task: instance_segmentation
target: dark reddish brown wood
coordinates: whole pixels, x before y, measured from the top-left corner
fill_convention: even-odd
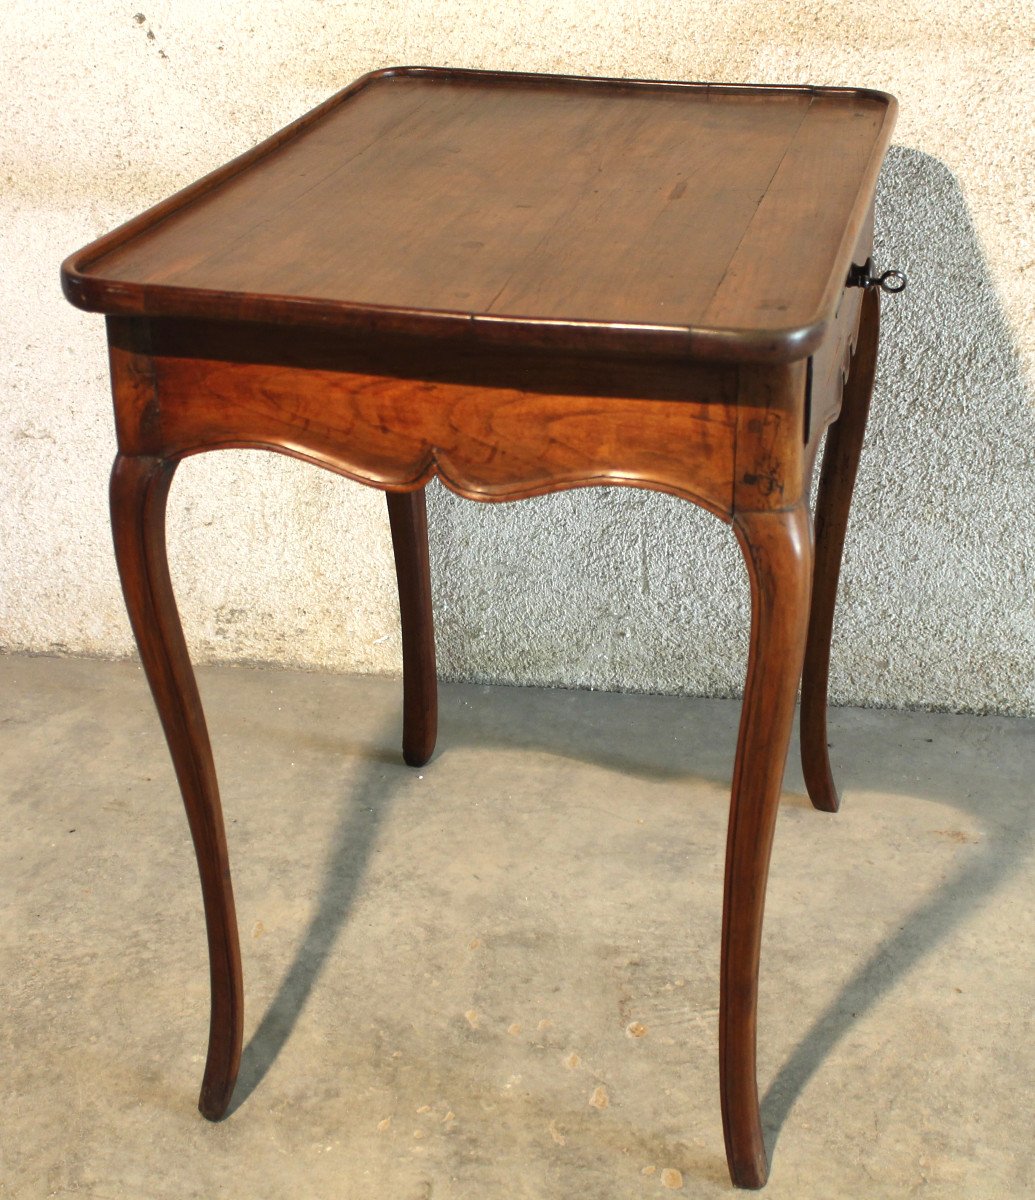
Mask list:
[[[790,508],[806,495],[808,480],[808,458],[805,434],[805,405],[808,375],[807,363],[798,363],[765,367],[745,365],[738,372],[736,459],[734,483],[734,512]]]
[[[751,585],[752,617],[748,663],[733,781],[727,847],[721,962],[719,1043],[721,1103],[728,1164],[733,1182],[739,1187],[758,1188],[766,1182],[768,1169],[759,1109],[756,1072],[757,992],[763,914],[772,840],[805,641],[812,563],[810,517],[804,502],[792,509],[739,514],[733,523],[746,561]]]
[[[437,679],[426,500],[424,488],[408,493],[386,493],[397,576],[401,619],[404,693],[403,756],[408,765],[419,768],[433,756],[437,734]]]
[[[810,440],[817,452],[824,432],[840,411],[844,388],[857,340],[864,289],[846,286],[825,340],[811,358],[812,368],[810,379],[809,430]],[[866,263],[872,257],[873,225],[873,214],[871,210],[853,255],[853,263]]]
[[[760,1187],[766,1176],[755,1067],[759,950],[770,849],[812,594],[813,612],[803,687],[803,751],[809,791],[818,806],[837,806],[825,750],[826,679],[834,595],[877,342],[876,299],[845,288],[850,266],[869,257],[875,180],[894,120],[895,100],[867,90],[656,83],[409,68],[370,74],[268,142],[66,261],[61,280],[72,303],[106,313],[120,455],[112,479],[112,521],[127,604],[184,796],[202,877],[212,970],[212,1028],[201,1110],[214,1119],[228,1106],[241,1050],[241,975],[228,865],[211,751],[167,573],[162,515],[170,477],[180,457],[222,447],[254,446],[287,453],[388,491],[403,632],[405,760],[420,765],[434,751],[436,684],[424,483],[435,477],[472,499],[501,501],[586,485],[636,485],[683,496],[734,524],[752,582],[752,635],[730,810],[721,971],[720,1062],[723,1119],[731,1176],[738,1186]],[[815,583],[807,495],[818,442],[840,403],[842,373],[857,339],[860,305],[865,315],[839,421],[832,429],[822,476]]]
[[[801,690],[800,738],[803,773],[808,793],[816,809],[835,813],[839,807],[839,798],[830,767],[827,734],[827,699],[830,653],[835,605],[847,524],[875,377],[879,332],[879,291],[875,287],[864,292],[858,343],[845,387],[840,416],[828,431],[815,514],[816,548],[810,619]]]
[[[843,287],[894,119],[895,101],[883,93],[855,89],[743,87],[402,68],[367,76],[274,139],[64,263],[65,294],[82,308],[128,315],[205,317],[441,337],[459,344],[544,345],[612,354],[659,355],[759,362],[800,360],[821,345]]]
[[[165,547],[165,508],[175,464],[158,458],[117,456],[112,470],[110,498],[116,558],[130,621],[165,734],[185,806],[200,873],[208,937],[211,983],[211,1008],[208,1052],[198,1109],[211,1121],[223,1117],[230,1102],[240,1063],[243,1033],[243,984],[237,925],[221,806],[208,733],[173,594]]]
[[[221,446],[250,445],[280,448],[328,466],[356,480],[381,487],[408,488],[437,476],[454,491],[473,499],[519,499],[568,486],[623,482],[669,490],[722,514],[730,512],[734,432],[720,403],[668,402],[632,398],[556,397],[506,389],[471,388],[315,371],[190,360],[155,359],[154,367],[160,396],[162,434],[167,451],[180,454]]]

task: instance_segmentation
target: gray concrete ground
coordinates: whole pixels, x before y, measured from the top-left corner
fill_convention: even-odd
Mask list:
[[[199,672],[224,791],[245,959],[248,1043],[234,1112],[220,1125],[207,1124],[195,1110],[206,1036],[207,976],[199,892],[185,821],[143,676],[136,664],[12,657],[0,658],[0,885],[5,917],[0,930],[0,1196],[125,1198],[585,1198],[729,1195],[717,1098],[716,995],[725,812],[738,709],[732,702],[450,685],[444,689],[439,755],[422,771],[405,769],[398,756],[400,689],[397,681],[221,667]],[[770,880],[761,1001],[760,1065],[774,1164],[767,1195],[776,1198],[1035,1196],[1032,1135],[1035,725],[1027,720],[846,710],[832,713],[833,756],[846,796],[838,817],[809,808],[792,751]]]

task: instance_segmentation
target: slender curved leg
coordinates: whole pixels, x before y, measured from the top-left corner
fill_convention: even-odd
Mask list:
[[[403,756],[408,765],[418,767],[426,763],[434,751],[437,733],[437,682],[426,502],[425,492],[423,488],[407,493],[386,493],[396,567],[401,619],[404,693]]]
[[[847,523],[875,376],[879,328],[879,291],[875,287],[864,292],[858,343],[844,391],[841,414],[828,432],[815,513],[816,549],[811,611],[802,681],[800,727],[801,754],[805,784],[815,809],[836,813],[840,801],[830,769],[827,740],[827,704],[829,661],[835,604]]]
[[[211,1121],[223,1116],[229,1104],[240,1064],[243,1028],[243,989],[239,942],[224,828],[212,755],[204,717],[176,607],[168,569],[165,538],[166,499],[176,464],[160,458],[118,456],[112,470],[110,499],[116,557],[126,603],[143,664],[162,723],[181,790],[199,867],[207,927],[211,978],[211,1012],[208,1054],[199,1103],[200,1112]]]
[[[766,1182],[768,1169],[760,1117],[756,1073],[756,1011],[761,934],[769,860],[803,654],[808,614],[812,550],[809,511],[804,503],[790,511],[739,514],[733,521],[748,568],[752,599],[751,638],[734,773],[728,834],[723,920],[720,997],[720,1092],[728,1164],[733,1182],[737,1187],[758,1188]]]

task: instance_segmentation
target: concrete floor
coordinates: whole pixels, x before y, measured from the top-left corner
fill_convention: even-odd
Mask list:
[[[226,1200],[457,1197],[603,1200],[729,1194],[717,1098],[716,997],[724,831],[738,705],[658,697],[457,686],[444,688],[439,755],[420,772],[404,768],[398,755],[400,689],[397,681],[231,668],[199,672],[222,780],[245,956],[247,1043],[235,1111],[217,1126],[195,1112],[206,1038],[207,976],[199,892],[185,821],[144,679],[134,663],[0,657],[0,887],[5,918],[0,928],[0,1196]],[[829,817],[808,807],[792,750],[769,887],[760,1023],[760,1071],[774,1159],[769,1198],[1035,1196],[1033,995],[1035,722],[841,709],[832,714],[833,757],[846,794],[843,813]]]

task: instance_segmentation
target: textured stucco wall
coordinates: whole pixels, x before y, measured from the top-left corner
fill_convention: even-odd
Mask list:
[[[371,67],[406,62],[673,78],[870,85],[897,93],[902,111],[879,195],[879,261],[910,272],[910,291],[886,305],[881,376],[851,525],[833,667],[832,694],[837,701],[1035,713],[1035,458],[1032,113],[1035,109],[1035,12],[1022,0],[795,3],[790,0],[661,0],[625,5],[570,0],[553,3],[399,2],[135,3],[33,4],[10,0],[0,8],[0,66],[5,87],[0,204],[4,268],[0,275],[0,646],[121,656],[132,649],[110,552],[105,485],[113,449],[102,319],[73,311],[60,296],[56,269],[63,255],[249,146]],[[484,680],[727,694],[740,688],[746,642],[747,582],[729,531],[713,518],[665,497],[625,490],[575,492],[510,506],[471,506],[433,486],[430,504],[442,672]],[[198,659],[248,659],[387,673],[398,668],[397,614],[382,496],[273,454],[224,451],[182,465],[170,509],[171,556],[187,630]]]

